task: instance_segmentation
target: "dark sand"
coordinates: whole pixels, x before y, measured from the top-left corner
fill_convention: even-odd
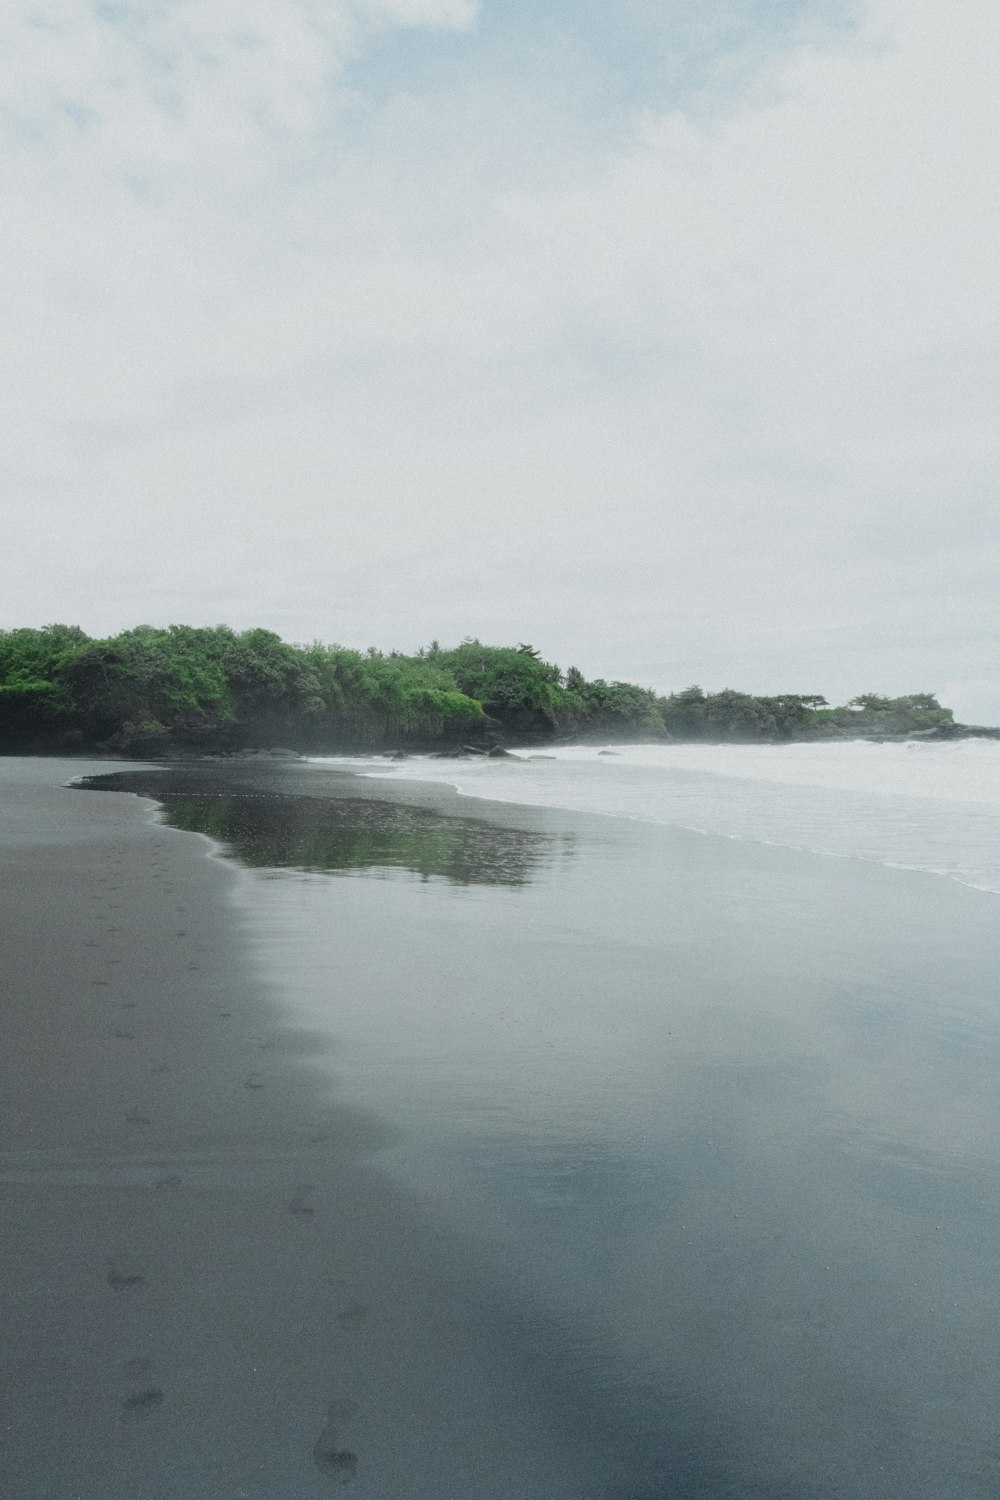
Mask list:
[[[14,1500],[312,1500],[350,1483],[353,1493],[388,1500],[472,1500],[476,1497],[576,1497],[609,1493],[589,1454],[552,1426],[537,1402],[504,1371],[502,1334],[487,1360],[477,1312],[455,1295],[449,1246],[424,1227],[372,1166],[385,1132],[378,1122],[336,1106],[315,1070],[301,1066],[311,1039],[282,1031],[277,1011],[247,959],[231,892],[239,873],[210,855],[208,841],[163,826],[147,801],[63,790],[60,782],[109,765],[17,759],[0,761],[4,1043],[0,1065],[0,1324],[0,1493]]]
[[[0,1064],[2,1231],[0,1265],[0,1494],[21,1500],[313,1500],[338,1490],[391,1500],[995,1500],[1000,1491],[1000,1345],[995,1334],[1000,1205],[1000,929],[997,898],[932,876],[626,822],[461,800],[446,788],[357,781],[318,766],[187,767],[126,784],[165,798],[168,827],[136,796],[59,789],[81,762],[0,761],[5,1043]],[[193,828],[220,838],[235,858],[219,858]]]

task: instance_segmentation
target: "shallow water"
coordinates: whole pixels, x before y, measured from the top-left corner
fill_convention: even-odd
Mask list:
[[[454,1244],[458,1286],[481,1299],[483,1337],[565,1430],[583,1432],[606,1456],[598,1492],[618,1500],[712,1497],[962,1500],[996,1495],[1000,1350],[994,1337],[995,1247],[1000,1236],[998,938],[996,898],[938,877],[690,833],[649,822],[477,804],[417,788],[366,783],[373,802],[322,766],[116,779],[143,791],[172,782],[167,819],[216,837],[248,870],[236,897],[250,920],[256,958],[294,1027],[329,1038],[330,1051],[317,1059],[343,1101],[378,1113],[393,1129],[380,1164]]]
[[[948,742],[840,742],[746,746],[681,744],[547,749],[540,759],[522,750],[523,761],[469,759],[458,762],[423,757],[376,767],[370,759],[316,760],[316,766],[343,764],[380,780],[445,782],[472,798],[563,808],[697,830],[712,835],[795,848],[942,874],[959,882],[1000,893],[1000,740],[971,739]]]

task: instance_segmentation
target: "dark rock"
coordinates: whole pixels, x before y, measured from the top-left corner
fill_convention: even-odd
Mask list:
[[[246,748],[235,752],[236,757],[243,759],[258,759],[296,761],[304,758],[299,752],[285,748]]]

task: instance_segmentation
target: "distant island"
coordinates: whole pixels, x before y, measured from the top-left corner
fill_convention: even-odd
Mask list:
[[[979,734],[1000,737],[1000,730],[963,725],[928,692],[890,698],[868,692],[837,708],[816,693],[756,696],[728,689],[708,694],[695,685],[665,697],[631,683],[586,679],[575,666],[563,672],[530,645],[490,646],[471,638],[447,650],[434,642],[414,655],[321,644],[293,645],[264,628],[236,632],[227,627],[140,626],[106,639],[93,639],[76,625],[0,630],[0,750],[9,753],[107,753],[135,757],[244,753],[282,748],[301,753],[388,752],[499,753],[505,743],[629,740],[752,743],[846,738],[939,739]]]

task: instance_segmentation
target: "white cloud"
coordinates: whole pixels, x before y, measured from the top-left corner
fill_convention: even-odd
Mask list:
[[[974,716],[996,647],[998,357],[993,263],[999,226],[993,13],[984,3],[874,0],[855,32],[806,38],[758,67],[749,85],[588,133],[560,100],[509,77],[488,90],[399,91],[377,114],[353,92],[350,64],[372,24],[468,28],[474,8],[451,0],[226,5],[217,0],[99,10],[70,1],[8,7],[0,31],[0,98],[9,115],[1,238],[8,302],[0,367],[13,550],[0,566],[5,623],[59,616],[104,629],[147,617],[267,622],[291,634],[396,644],[469,631],[531,639],[591,671],[635,675],[665,688],[698,676],[717,686],[906,689],[948,681]]]
[[[382,15],[399,24],[410,26],[433,26],[465,31],[474,24],[479,8],[477,0],[363,0],[362,9],[376,16]]]
[[[115,153],[120,162],[132,161],[140,172],[167,163],[201,169],[252,148],[273,133],[303,133],[323,126],[337,97],[331,90],[370,24],[467,30],[476,17],[473,0],[168,0],[153,6],[142,0],[9,0],[0,17],[0,106],[8,115],[14,140],[70,143],[75,136]],[[250,156],[241,166],[241,176],[260,165]],[[194,162],[192,150],[207,154]]]

